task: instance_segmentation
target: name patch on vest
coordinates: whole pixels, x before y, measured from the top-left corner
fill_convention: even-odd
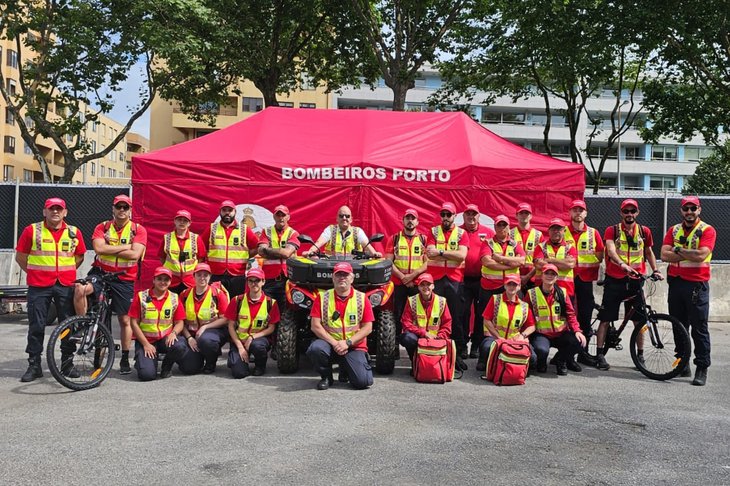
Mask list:
[[[458,242],[450,241],[449,244],[450,249],[454,250],[458,249]]]
[[[534,243],[531,241],[526,244],[526,248],[529,250],[532,250],[534,247]]]
[[[164,317],[167,319],[171,317],[171,309],[165,309],[164,312]]]
[[[233,238],[233,240],[232,244],[235,245],[239,245],[239,236],[238,238],[237,236]]]
[[[349,317],[350,322],[353,323],[356,321],[356,316],[353,314],[352,313]]]
[[[587,249],[587,243],[586,241],[582,241],[581,244],[581,248],[583,249]]]
[[[65,240],[61,242],[61,249],[64,251],[68,251],[70,250],[71,242],[67,240]]]
[[[417,246],[413,248],[413,252],[416,256],[417,255],[421,253],[421,248]]]

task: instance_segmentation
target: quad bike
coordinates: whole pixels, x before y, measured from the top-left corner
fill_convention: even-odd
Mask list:
[[[391,277],[392,261],[381,258],[372,258],[362,251],[353,251],[351,255],[330,257],[320,254],[312,258],[293,256],[287,260],[288,279],[285,290],[287,303],[282,312],[281,319],[277,327],[277,362],[280,373],[293,373],[297,371],[300,354],[304,352],[315,337],[311,331],[309,314],[316,296],[333,287],[332,275],[335,264],[345,261],[351,264],[355,277],[353,285],[356,289],[365,293],[374,311],[373,331],[368,338],[369,355],[374,356],[376,372],[383,374],[392,374],[395,364],[395,356],[398,351],[396,336],[396,326],[393,311],[386,307],[393,292]],[[299,235],[300,241],[314,245],[313,239],[305,235]],[[370,238],[370,242],[381,241],[385,235],[377,234]]]

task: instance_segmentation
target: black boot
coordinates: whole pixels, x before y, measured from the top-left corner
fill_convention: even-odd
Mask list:
[[[160,370],[160,378],[163,379],[170,377],[172,372],[173,365],[175,364],[173,360],[169,358],[169,355],[166,355],[162,362]]]
[[[696,386],[703,386],[706,384],[707,376],[707,368],[698,366],[696,369],[695,376],[692,384]]]
[[[41,361],[40,356],[35,356],[27,358],[29,365],[26,371],[22,376],[20,382],[30,382],[34,380],[43,376],[41,365]]]
[[[318,382],[317,387],[318,390],[327,390],[334,382],[331,372],[328,376],[322,377],[322,379]]]

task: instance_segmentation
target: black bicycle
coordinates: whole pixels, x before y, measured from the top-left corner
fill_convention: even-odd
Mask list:
[[[605,349],[623,350],[621,335],[629,322],[636,318],[639,322],[646,320],[645,324],[635,326],[630,339],[630,352],[633,363],[639,371],[649,378],[656,380],[667,380],[679,375],[689,363],[691,355],[691,343],[689,333],[681,322],[672,316],[655,312],[646,302],[646,295],[642,286],[637,284],[635,293],[623,300],[627,308],[621,325],[616,329],[614,322],[609,322],[604,342]],[[593,359],[597,357],[596,337],[600,321],[597,316],[592,323],[592,336],[589,337],[588,354]],[[647,283],[650,297],[655,292],[657,279],[654,275],[648,276],[639,275],[636,278]],[[643,349],[643,354],[639,354],[639,348]],[[601,306],[596,305],[596,309],[600,310]]]
[[[67,318],[52,332],[47,345],[47,364],[52,375],[61,385],[76,391],[85,390],[96,387],[102,383],[112,369],[116,349],[111,329],[111,321],[112,315],[110,282],[117,279],[121,272],[92,275],[74,282],[85,284],[101,280],[103,288],[95,300],[91,295],[89,310],[86,315],[78,315]]]

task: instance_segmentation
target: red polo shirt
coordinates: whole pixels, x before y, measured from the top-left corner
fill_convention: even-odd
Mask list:
[[[354,295],[354,289],[351,288],[350,293],[345,299],[335,293],[336,298],[335,307],[336,311],[342,316],[344,316],[346,307],[348,302]],[[367,297],[364,299],[363,314],[362,319],[360,324],[374,321],[374,314],[371,305]],[[311,318],[321,318],[321,300],[319,292],[314,300],[310,315]],[[357,350],[368,351],[367,340],[366,338],[353,345],[353,350]]]
[[[429,260],[427,271],[433,276],[434,280],[439,280],[445,276],[454,281],[463,282],[464,270],[463,266],[457,267],[446,267],[446,261],[433,261]],[[458,246],[462,246],[469,247],[469,239],[465,230],[458,242]],[[436,245],[436,241],[433,235],[433,230],[430,230],[427,235],[427,247],[431,245]],[[457,231],[460,229],[454,226],[452,229],[444,233],[445,240],[448,242],[453,231]]]
[[[143,226],[130,221],[128,224],[132,224],[132,228],[135,232],[132,240],[126,244],[138,243],[146,247],[147,245],[147,231]],[[124,274],[118,275],[120,280],[132,282],[137,279],[139,269],[139,265],[135,265],[127,268]],[[106,243],[106,237],[105,232],[106,221],[96,226],[92,235],[92,240],[100,239]],[[100,260],[95,260],[93,265],[110,272],[117,272],[123,270],[119,268],[110,268],[100,262]],[[112,222],[118,234],[123,228],[119,228]]]
[[[582,234],[589,230],[595,231],[595,252],[605,252],[605,246],[599,232],[591,228],[586,225],[583,230],[576,230],[571,223],[568,228],[577,246],[578,241]],[[584,282],[594,281],[598,279],[599,267],[580,267],[576,259],[576,266],[574,269],[574,275],[580,278]]]
[[[503,286],[505,272],[502,270],[502,279],[500,280],[482,278],[480,282],[482,288],[486,290],[494,290]],[[489,256],[493,255],[493,248],[488,244],[488,240],[481,243],[480,252],[480,260],[485,256]],[[525,256],[525,252],[521,243],[517,243],[515,250],[515,254],[518,256]],[[502,249],[501,253],[503,256],[508,245],[509,240],[500,243]]]
[[[41,287],[52,287],[57,281],[62,285],[67,286],[71,286],[76,278],[76,269],[64,272],[54,271],[44,271],[28,269],[26,281],[28,286]],[[17,243],[15,250],[19,253],[30,254],[33,242],[33,224],[25,227]],[[44,220],[43,224],[51,233],[57,245],[67,225],[63,220],[58,229],[49,228]],[[76,236],[78,242],[73,255],[84,255],[86,248],[81,232],[77,227],[76,232]]]
[[[264,263],[262,266],[266,280],[274,279],[282,275],[286,278],[287,274],[286,259],[265,259]],[[287,241],[287,245],[293,245],[297,249],[302,245],[298,239],[299,233],[292,228],[291,233]],[[263,244],[270,245],[270,242],[265,230],[259,235],[257,246]],[[272,227],[272,231],[276,231],[280,239],[285,230],[277,231],[273,225]],[[248,230],[247,232],[247,245],[249,239]]]
[[[128,312],[129,318],[140,319],[143,311],[139,295],[139,292],[135,292],[133,300]],[[154,293],[154,288],[150,288],[148,291],[150,296],[152,297],[152,301],[158,311],[162,310],[165,301],[170,291],[166,291],[160,298],[156,297]],[[178,299],[178,304],[174,310],[173,317],[173,328],[174,326],[174,322],[184,320],[186,316],[184,305],[180,299]],[[152,344],[158,340],[147,337],[148,341]]]
[[[403,332],[410,332],[420,337],[427,337],[426,329],[419,327],[415,321],[415,317],[412,312],[411,306],[407,303],[404,308],[401,320],[402,324]],[[440,339],[449,339],[451,334],[452,320],[448,306],[445,306],[443,312],[437,336]],[[427,316],[427,321],[430,321],[431,314],[436,296],[432,293],[432,297],[428,304],[423,306],[425,311]],[[417,297],[423,305],[423,301],[419,294]]]
[[[558,280],[557,284],[564,289],[569,297],[574,295],[575,291],[575,286],[572,278],[569,280]],[[534,260],[547,258],[546,257],[541,246],[538,246],[535,251],[534,256]],[[577,249],[572,245],[570,245],[570,249],[566,252],[566,257],[571,256],[573,257],[577,265]],[[558,244],[553,244],[548,241],[546,244],[552,246],[553,250],[557,251],[560,246],[566,246],[566,242],[564,241]],[[542,279],[540,278],[536,278],[536,284],[541,286]],[[575,276],[575,267],[573,270]]]
[[[581,331],[579,323],[578,323],[573,305],[570,299],[566,297],[565,301],[566,313],[566,324],[569,330],[573,332],[577,332]],[[554,290],[547,295],[543,294],[549,307],[552,306],[554,302]],[[563,333],[544,332],[546,333],[540,333],[548,337],[553,338],[558,336]],[[532,309],[532,304],[529,297],[529,293],[526,293],[525,300],[530,306]],[[537,291],[540,292],[541,288],[538,287]]]
[[[260,307],[265,300],[266,295],[262,293],[261,297],[257,301],[253,301],[250,297],[248,291],[244,294],[234,297],[228,306],[225,312],[225,317],[230,321],[237,321],[242,299],[247,298],[252,322],[253,316],[257,315]],[[278,304],[274,302],[269,312],[269,323],[275,324],[280,321],[280,314]]]
[[[606,258],[606,275],[617,279],[621,279],[627,276],[626,272],[608,258]],[[653,239],[651,231],[648,227],[643,226],[644,242],[644,249],[653,247]],[[617,236],[615,233],[615,225],[607,227],[604,233],[604,240],[606,241],[610,240],[615,241]],[[632,228],[632,231],[628,232],[627,231],[623,223],[621,223],[621,228],[630,236],[634,236],[633,233],[634,228],[638,229],[639,226],[637,222]],[[642,256],[643,260],[640,271],[643,275],[646,271],[646,259]]]
[[[229,275],[244,275],[246,270],[246,264],[242,268],[228,267],[222,262],[207,262],[211,268],[211,273],[215,275],[223,275],[228,270]],[[247,226],[245,237],[245,243],[249,251],[249,255],[255,252],[259,242],[258,238],[250,226]],[[211,225],[209,224],[200,236],[200,241],[202,241],[207,255],[207,250],[210,244],[211,232]],[[234,228],[238,227],[237,221],[228,226],[223,226],[227,242]]]
[[[682,268],[675,264],[670,264],[668,270],[668,276],[673,277],[679,277],[684,280],[696,282],[709,281],[711,276],[711,271],[710,267],[686,267]],[[707,247],[711,252],[714,248],[716,239],[716,231],[712,226],[708,226],[703,231],[699,243],[698,248]],[[665,235],[662,245],[674,246],[673,233],[673,227],[671,227]]]
[[[491,321],[497,326],[494,318],[495,306],[495,301],[496,295],[491,297],[482,315],[484,319]],[[515,309],[522,301],[518,298],[513,302],[507,299],[506,293],[501,293],[502,301],[506,303],[508,308],[508,315],[511,323],[514,315]],[[534,317],[529,306],[528,307],[528,313],[519,331],[522,332],[535,325]],[[485,334],[488,332],[485,326]]]
[[[481,277],[481,246],[484,241],[495,236],[495,231],[492,229],[480,224],[474,231],[469,231],[465,225],[459,226],[465,230],[469,243],[469,249],[465,260],[464,277]]]

